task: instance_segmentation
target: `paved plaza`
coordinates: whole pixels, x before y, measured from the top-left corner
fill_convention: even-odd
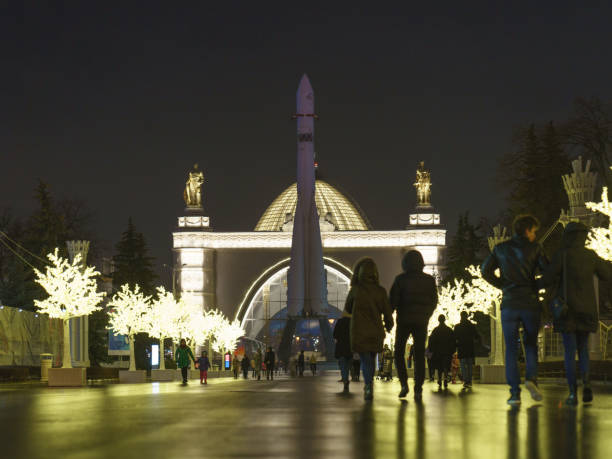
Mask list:
[[[153,383],[130,385],[113,384],[71,389],[54,389],[24,385],[0,385],[0,433],[2,440],[2,458],[60,458],[64,459],[89,458],[304,458],[493,458],[609,458],[612,453],[612,387],[596,386],[594,405],[568,408],[559,405],[566,393],[563,385],[543,385],[545,401],[537,405],[524,393],[522,407],[513,410],[506,405],[506,386],[476,385],[471,393],[461,393],[459,385],[452,385],[447,393],[436,393],[437,385],[426,383],[422,404],[416,404],[411,397],[401,402],[397,397],[399,382],[376,382],[374,402],[363,402],[361,383],[351,384],[351,396],[339,395],[338,372],[328,372],[323,376],[267,381],[212,379],[206,387],[195,381],[185,388],[176,383]]]

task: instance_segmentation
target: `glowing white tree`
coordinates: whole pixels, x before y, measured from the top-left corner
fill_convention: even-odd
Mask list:
[[[164,342],[165,338],[175,338],[180,337],[180,324],[181,314],[173,294],[167,291],[162,287],[157,287],[157,298],[152,301],[149,311],[145,316],[144,320],[148,333],[151,337],[159,339],[160,343],[160,369],[165,370],[165,365]]]
[[[143,294],[138,285],[132,290],[127,283],[112,297],[108,305],[111,309],[109,316],[109,321],[110,327],[115,335],[120,334],[128,336],[130,351],[130,360],[129,371],[136,371],[134,352],[134,338],[135,334],[148,331],[146,320],[147,315],[150,311],[151,307],[151,297]]]
[[[58,248],[47,256],[51,264],[47,266],[44,273],[34,268],[36,282],[42,286],[49,296],[43,300],[34,300],[35,305],[40,313],[48,314],[52,318],[63,319],[64,343],[62,368],[71,368],[70,336],[69,319],[76,317],[90,315],[93,311],[101,309],[98,305],[106,294],[98,291],[96,277],[100,274],[92,267],[83,267],[81,263],[81,257],[78,253],[71,264],[68,259],[58,256]]]
[[[237,320],[231,322],[224,318],[219,327],[215,331],[212,344],[214,350],[218,352],[225,352],[223,351],[233,352],[236,348],[238,339],[245,335],[245,331]]]
[[[612,205],[609,201],[608,196],[608,188],[604,186],[601,197],[601,201],[597,203],[591,202],[586,202],[586,208],[599,212],[608,217],[608,227],[597,227],[590,230],[587,243],[587,247],[593,250],[602,258],[609,261],[612,261]]]

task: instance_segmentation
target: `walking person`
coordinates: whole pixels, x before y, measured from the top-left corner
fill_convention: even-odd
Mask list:
[[[576,405],[578,401],[577,393],[576,354],[577,352],[583,384],[583,403],[591,402],[593,398],[589,375],[589,355],[588,344],[589,334],[597,331],[599,322],[597,296],[593,279],[595,275],[601,280],[608,282],[612,279],[612,271],[610,263],[602,259],[593,251],[584,247],[589,229],[582,223],[570,222],[565,228],[560,249],[553,257],[552,261],[544,273],[544,285],[559,285],[557,295],[565,300],[566,310],[559,318],[555,318],[553,325],[555,331],[562,333],[564,347],[566,376],[569,387],[569,395],[565,403],[569,405]]]
[[[335,344],[335,358],[338,359],[341,375],[341,380],[344,386],[343,391],[344,395],[349,393],[349,369],[352,362],[352,355],[350,341],[350,315],[345,311],[340,319],[336,322],[333,333],[333,336]]]
[[[195,364],[195,359],[191,350],[186,344],[186,340],[181,338],[180,344],[176,351],[175,355],[176,357],[177,367],[180,368],[182,377],[182,384],[187,386],[188,378],[188,372],[190,365],[190,358]]]
[[[313,353],[311,355],[309,360],[310,368],[311,371],[313,376],[316,375],[317,365],[317,361],[316,356],[313,351]]]
[[[241,362],[241,367],[244,379],[248,379],[248,372],[250,368],[250,360],[245,350],[245,353]]]
[[[304,350],[301,350],[297,360],[297,366],[298,376],[303,377],[305,365],[305,359]]]
[[[430,318],[437,304],[438,297],[436,283],[434,277],[423,272],[425,264],[421,252],[414,250],[406,252],[402,260],[402,266],[403,272],[396,277],[390,292],[390,299],[391,309],[397,312],[397,321],[395,343],[395,362],[401,386],[399,397],[404,398],[408,393],[408,376],[405,358],[405,349],[408,338],[412,335],[413,339],[414,375],[414,399],[420,401],[422,397],[422,388],[425,377],[425,345],[427,337],[427,326]]]
[[[357,263],[351,281],[351,286],[346,300],[345,311],[352,315],[350,331],[352,351],[359,352],[364,380],[364,399],[369,400],[373,399],[373,383],[375,360],[375,355],[383,350],[383,345],[385,334],[385,330],[390,331],[393,326],[393,318],[386,291],[379,283],[378,271],[375,262],[370,258],[365,258]],[[382,318],[384,316],[384,327]]]
[[[461,311],[460,316],[460,322],[454,327],[454,332],[457,343],[457,351],[460,364],[461,373],[463,380],[463,385],[465,389],[470,389],[472,385],[473,369],[475,357],[475,341],[480,338],[474,324],[469,320],[467,311]]]
[[[425,355],[427,363],[427,364],[429,379],[430,382],[434,382],[435,370],[432,360],[432,354],[430,349],[429,346],[426,348]]]
[[[275,354],[271,346],[268,346],[267,351],[265,355],[266,377],[267,380],[273,380],[274,375],[275,359]]]
[[[254,366],[255,372],[254,377],[256,377],[258,381],[259,380],[261,379],[261,373],[263,360],[262,353],[260,348],[258,348],[255,354],[254,361]]]
[[[351,380],[354,382],[359,382],[360,379],[361,363],[358,353],[353,353],[352,363],[351,368]]]
[[[536,402],[543,399],[537,383],[538,357],[537,340],[540,323],[541,308],[538,292],[539,288],[536,275],[545,271],[548,261],[540,244],[536,242],[536,234],[539,227],[539,221],[531,215],[521,215],[515,218],[513,225],[513,238],[497,245],[481,266],[482,277],[492,285],[502,290],[501,315],[502,328],[505,342],[506,379],[510,388],[510,397],[507,404],[516,405],[521,404],[520,393],[520,384],[521,380],[518,365],[519,327],[523,326],[526,367],[525,387]],[[500,269],[500,276],[496,275],[496,269]]]
[[[240,372],[240,361],[237,356],[235,354],[232,363],[232,370],[234,375],[234,379],[238,379],[238,376]]]
[[[432,352],[432,361],[438,374],[438,390],[442,390],[442,385],[444,385],[444,390],[448,388],[452,359],[456,348],[456,341],[453,330],[445,324],[446,317],[441,313],[438,318],[439,325],[433,330],[429,339],[429,346]]]
[[[200,371],[200,384],[207,384],[207,372],[211,365],[208,356],[207,351],[202,351],[200,359],[198,357],[197,365]]]

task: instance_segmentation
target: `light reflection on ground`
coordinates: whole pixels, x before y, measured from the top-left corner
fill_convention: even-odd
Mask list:
[[[475,386],[473,393],[463,393],[455,385],[446,393],[436,393],[434,385],[426,384],[423,405],[417,405],[410,396],[405,402],[397,399],[398,383],[376,383],[374,403],[367,403],[362,400],[362,384],[352,384],[350,396],[339,395],[338,374],[329,372],[327,376],[269,381],[211,379],[206,387],[194,381],[186,388],[175,382],[128,385],[119,384],[73,389],[53,389],[23,385],[0,385],[0,443],[3,447],[1,458],[177,458],[225,457],[278,458],[354,457],[463,459],[496,458],[605,458],[612,452],[612,387],[597,386],[595,404],[572,409],[558,406],[565,396],[564,386],[544,385],[545,399],[540,405],[532,403],[524,392],[524,406],[514,410],[505,406],[506,386]]]

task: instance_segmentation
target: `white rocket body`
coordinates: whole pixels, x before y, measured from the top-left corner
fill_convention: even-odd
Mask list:
[[[323,260],[322,243],[319,222],[319,218],[315,198],[314,120],[314,94],[308,78],[305,74],[300,81],[297,93],[297,144],[298,148],[297,161],[297,206],[294,219],[290,265],[288,273],[288,312],[290,316],[299,316],[302,312],[306,315],[316,315],[322,312],[323,308],[327,301],[327,290]]]

